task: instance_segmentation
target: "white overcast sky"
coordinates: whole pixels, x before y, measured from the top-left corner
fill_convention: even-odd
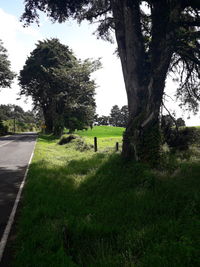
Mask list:
[[[93,33],[95,30],[95,26],[87,23],[82,23],[80,26],[75,22],[70,21],[63,24],[52,24],[43,14],[40,21],[40,27],[34,24],[25,29],[19,21],[20,16],[23,12],[23,0],[0,0],[0,37],[8,51],[10,62],[11,60],[12,68],[17,74],[21,68],[22,69],[26,59],[34,48],[38,40],[55,37],[59,39],[64,44],[68,45],[74,52],[77,57],[81,59],[92,58],[100,58],[103,65],[103,68],[97,71],[93,76],[95,79],[98,86],[96,90],[96,95],[97,113],[101,115],[108,115],[112,106],[116,104],[120,107],[127,104],[127,100],[125,90],[120,61],[119,60],[114,53],[116,46],[107,42],[97,39]],[[31,109],[31,102],[30,98],[25,104],[25,99],[17,100],[19,91],[19,88],[16,80],[13,84],[11,89],[5,88],[0,90],[0,104],[8,104],[8,103],[20,105],[26,110]],[[199,114],[188,119],[187,118],[187,114],[183,115],[183,116],[187,125],[200,125],[200,119]],[[177,117],[182,116],[182,113],[176,102],[172,103],[171,101],[166,104],[171,111],[176,110]],[[175,89],[175,86],[172,81],[168,80],[167,85],[167,93],[172,96]]]

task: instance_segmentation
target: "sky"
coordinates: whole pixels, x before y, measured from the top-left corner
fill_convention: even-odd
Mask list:
[[[9,59],[11,62],[12,70],[18,74],[30,53],[34,48],[38,40],[43,40],[49,38],[58,38],[60,42],[70,47],[74,52],[77,58],[83,59],[92,58],[94,59],[101,58],[102,68],[94,73],[93,76],[97,84],[96,95],[97,114],[102,115],[109,115],[111,109],[113,105],[117,105],[120,107],[127,104],[127,100],[122,72],[121,68],[121,64],[115,53],[116,45],[102,40],[97,40],[97,38],[94,34],[96,25],[90,25],[86,22],[84,22],[79,25],[74,21],[71,20],[63,24],[53,23],[47,19],[45,15],[41,13],[40,24],[39,28],[35,23],[26,28],[23,27],[23,23],[20,22],[20,17],[22,14],[24,9],[23,0],[0,0],[0,38],[3,42],[5,47],[8,51]],[[16,104],[22,106],[24,110],[32,109],[31,99],[22,98],[18,101],[20,88],[17,83],[17,79],[16,78],[11,88],[12,89],[6,88],[0,89],[0,104]],[[181,116],[186,120],[186,125],[191,126],[200,125],[200,113],[196,116],[192,116],[187,120],[188,114],[181,114],[183,113],[177,105],[179,104],[170,100],[165,104],[171,112],[175,110],[177,118]],[[173,97],[176,85],[172,81],[171,79],[167,79],[166,90],[167,94]]]

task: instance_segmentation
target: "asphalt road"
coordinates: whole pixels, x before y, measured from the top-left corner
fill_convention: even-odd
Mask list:
[[[38,134],[32,133],[26,133],[22,134],[19,134],[6,137],[0,137],[0,241],[4,231],[7,224],[8,219],[12,210],[20,185],[24,177],[31,155],[33,151],[37,135]]]

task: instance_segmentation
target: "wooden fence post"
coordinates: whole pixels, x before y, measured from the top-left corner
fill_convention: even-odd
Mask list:
[[[116,142],[116,151],[120,150],[119,149],[119,144],[120,143]]]
[[[97,137],[94,137],[94,150],[96,153],[98,149],[97,148]]]

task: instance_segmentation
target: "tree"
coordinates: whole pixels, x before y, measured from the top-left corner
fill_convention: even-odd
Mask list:
[[[129,116],[128,107],[127,105],[122,106],[121,110],[117,105],[114,105],[111,110],[110,117],[109,121],[111,125],[119,127],[126,127],[128,124],[128,120]]]
[[[90,117],[94,114],[95,108],[94,94],[95,86],[94,81],[90,79],[90,74],[99,67],[99,62],[86,60],[84,62],[78,61],[71,50],[66,46],[60,43],[58,39],[52,39],[50,40],[40,41],[27,60],[23,68],[20,72],[19,83],[21,86],[21,95],[32,96],[34,106],[42,109],[43,113],[47,132],[54,132],[54,134],[59,135],[62,133],[64,126],[69,127],[72,131],[74,128],[81,128],[90,123]],[[73,124],[68,121],[75,119],[79,124]],[[82,111],[80,118],[80,107]],[[86,111],[90,109],[90,114]],[[82,123],[81,127],[80,119]]]
[[[3,123],[7,129],[7,131],[13,131],[14,125],[15,124],[17,132],[18,131],[31,131],[41,126],[41,124],[38,119],[36,115],[35,111],[24,111],[20,106],[11,104],[7,104],[9,105],[0,105],[0,118],[2,119]]]
[[[120,126],[122,127],[126,127],[128,125],[129,115],[128,107],[129,106],[126,105],[122,106],[121,111],[120,109],[121,114],[120,118],[121,116],[121,121]]]
[[[3,43],[0,39],[0,87],[10,87],[11,85],[12,80],[14,79],[15,75],[10,69],[10,61],[8,59],[7,52],[8,51],[4,48]]]
[[[62,85],[58,81],[61,74],[63,75],[63,66],[65,71],[72,66],[74,57],[72,53],[69,48],[59,43],[58,39],[51,39],[53,40],[39,41],[36,47],[26,61],[24,66],[20,73],[19,79],[19,83],[21,87],[21,95],[31,96],[34,104],[34,108],[41,108],[43,112],[46,128],[46,132],[53,132],[53,108],[54,102],[53,100],[56,94],[60,93]]]
[[[119,105],[114,105],[111,110],[110,115],[110,124],[114,126],[120,126],[121,114],[120,110],[118,106]]]
[[[182,118],[178,118],[176,121],[177,127],[181,127],[186,126],[185,122]]]
[[[103,115],[101,116],[96,115],[95,122],[96,122],[98,126],[105,125],[105,126],[109,125],[110,117],[108,116]]]
[[[199,42],[200,34],[200,19],[199,14],[200,8],[200,4],[199,0],[147,0],[143,1],[137,0],[78,0],[74,1],[68,0],[63,1],[57,0],[53,1],[49,0],[25,0],[25,12],[22,17],[28,24],[39,18],[37,10],[44,11],[55,21],[62,22],[71,17],[75,18],[79,21],[86,19],[92,22],[100,21],[97,29],[98,35],[105,39],[110,40],[110,31],[114,29],[118,47],[118,53],[121,61],[127,95],[128,100],[129,120],[124,136],[122,153],[125,158],[146,161],[159,158],[160,152],[159,117],[165,86],[165,82],[167,75],[170,71],[180,71],[181,76],[179,90],[179,95],[185,103],[190,103],[194,95],[199,99],[200,55],[200,46]]]

